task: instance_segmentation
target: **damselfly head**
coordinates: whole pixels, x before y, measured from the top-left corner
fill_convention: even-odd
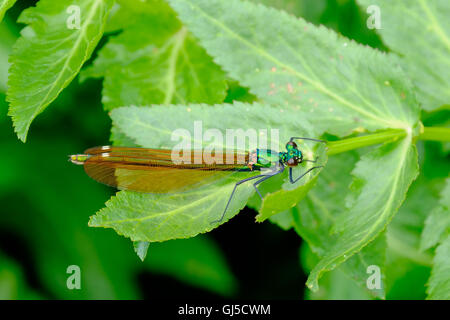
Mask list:
[[[302,152],[298,149],[297,144],[293,141],[289,141],[286,145],[286,152],[284,158],[283,156],[286,165],[290,167],[294,167],[301,163],[303,159]]]

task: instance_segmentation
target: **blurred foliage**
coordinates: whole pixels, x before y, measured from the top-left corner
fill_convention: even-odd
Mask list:
[[[35,121],[32,134],[26,145],[19,142],[13,132],[11,119],[6,117],[7,107],[5,96],[9,54],[22,26],[14,22],[21,11],[34,2],[18,1],[0,24],[0,147],[3,151],[0,160],[0,199],[3,205],[0,214],[0,299],[130,299],[143,297],[145,289],[140,286],[138,275],[143,272],[170,277],[194,288],[201,288],[221,296],[239,296],[239,292],[248,292],[249,288],[242,288],[228,261],[241,259],[232,251],[224,253],[212,236],[200,236],[186,240],[175,240],[150,245],[146,260],[142,263],[136,256],[128,239],[118,237],[113,231],[87,228],[88,217],[102,207],[113,191],[89,179],[80,169],[67,163],[67,155],[90,146],[107,143],[111,123],[101,104],[101,83],[96,80],[87,80],[80,85],[76,80],[52,103],[53,112],[45,113]],[[448,144],[428,142],[419,144],[421,175],[408,192],[408,198],[386,232],[388,247],[386,261],[386,299],[422,299],[426,297],[425,286],[430,275],[434,248],[420,251],[420,237],[429,209],[435,206],[448,174]],[[365,27],[365,15],[353,0],[252,0],[283,10],[317,24],[322,24],[353,40],[387,51],[378,35]],[[315,293],[305,289],[305,297],[311,299],[371,299],[372,297],[345,272],[344,265],[322,277],[319,291]],[[229,80],[226,102],[237,100],[246,102],[257,100],[247,89]],[[307,244],[303,243],[300,250],[298,273],[309,272],[318,260]],[[66,268],[72,264],[80,265],[82,273],[82,290],[68,290],[66,284],[67,277]],[[440,110],[424,114],[424,125],[448,125],[448,111]],[[288,215],[279,214],[270,220],[286,229],[295,225]],[[265,282],[276,281],[276,275],[264,274]],[[107,30],[116,32],[126,19],[116,19],[118,27]],[[257,270],[262,267],[255,261],[251,268]],[[302,288],[298,286],[298,297],[302,296]],[[225,238],[231,238],[235,235],[230,232]],[[270,256],[265,262],[270,266]]]
[[[188,284],[209,290],[221,295],[231,295],[236,289],[236,281],[230,272],[223,255],[211,239],[205,236],[189,240],[156,244],[153,252],[151,247],[146,263],[142,264],[133,253],[131,243],[123,238],[119,238],[112,232],[101,231],[87,227],[88,216],[103,206],[112,191],[91,180],[78,168],[67,162],[67,155],[91,145],[108,142],[110,120],[102,110],[99,96],[101,89],[98,81],[88,81],[81,85],[73,82],[54,102],[54,112],[46,114],[36,122],[36,131],[26,144],[21,144],[13,134],[10,118],[5,117],[7,105],[4,100],[6,85],[7,58],[18,32],[19,26],[12,22],[14,18],[7,17],[0,26],[0,108],[0,147],[5,151],[0,159],[0,198],[3,204],[0,216],[0,250],[4,250],[0,256],[0,299],[62,298],[67,299],[127,299],[140,298],[142,294],[136,281],[137,274],[146,270],[156,274],[168,274]],[[82,290],[68,290],[66,284],[67,276],[66,269],[70,264],[80,265],[82,277]],[[16,259],[27,267],[26,278]],[[37,294],[36,288],[42,291]]]
[[[7,257],[0,251],[0,299],[6,299],[10,300],[17,299],[40,299],[39,295],[30,288],[26,281],[24,277],[23,271],[19,265]]]

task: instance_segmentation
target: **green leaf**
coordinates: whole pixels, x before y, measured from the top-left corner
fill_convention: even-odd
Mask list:
[[[12,50],[12,47],[17,38],[16,34],[13,32],[12,23],[4,23],[0,25],[0,40],[1,38],[0,47],[0,92],[5,93],[7,88],[7,84],[8,72],[9,67],[8,58]],[[2,112],[5,114],[6,116],[6,112]]]
[[[386,298],[389,300],[422,300],[426,298],[426,284],[430,276],[431,267],[416,263],[403,255],[398,254],[397,249],[395,252],[389,247],[386,253],[386,288],[387,294]],[[433,260],[430,256],[429,263]],[[387,244],[391,247],[391,243]]]
[[[411,138],[408,137],[395,143],[387,144],[364,155],[358,163],[353,173],[355,178],[352,184],[352,193],[347,198],[348,211],[339,216],[334,227],[338,237],[334,245],[314,268],[308,278],[307,286],[313,290],[318,290],[318,280],[323,273],[333,269],[374,240],[385,228],[397,211],[404,199],[409,186],[416,177],[418,172],[417,155],[415,146],[411,145]]]
[[[421,163],[421,172],[417,180],[413,183],[408,191],[406,199],[404,203],[387,228],[387,236],[388,244],[386,269],[387,287],[387,299],[423,299],[426,297],[425,286],[429,278],[433,259],[432,251],[420,251],[421,236],[426,218],[431,214],[430,210],[437,205],[439,192],[442,190],[442,179],[436,179],[436,172],[443,171],[444,176],[448,173],[448,169],[439,167],[436,162],[437,158],[432,156],[428,146],[425,152],[425,163]],[[427,161],[434,169],[433,180],[427,177],[425,168],[428,166]],[[419,154],[419,158],[423,158]]]
[[[157,11],[160,11],[161,6],[164,6],[164,2],[160,0],[116,0],[114,5],[110,12],[105,30],[106,33],[111,33],[123,30],[127,28],[132,27],[134,23],[136,23],[137,18],[143,15],[148,14],[153,14]]]
[[[189,239],[182,239],[169,241],[162,243],[154,243],[149,247],[149,251],[145,266],[151,271],[155,273],[168,275],[193,286],[200,287],[225,296],[229,296],[235,292],[237,288],[237,282],[227,263],[220,249],[214,241],[206,236],[199,236]]]
[[[264,137],[258,139],[259,146],[266,141],[268,147],[273,147],[284,151],[286,142],[293,136],[302,136],[312,137],[316,136],[315,128],[310,125],[307,120],[294,117],[296,109],[288,106],[282,108],[258,103],[248,104],[239,102],[232,104],[218,104],[213,106],[202,104],[193,104],[188,106],[178,105],[154,105],[150,107],[136,107],[136,106],[117,108],[110,113],[113,123],[113,127],[118,129],[142,147],[165,148],[171,148],[179,142],[175,130],[179,129],[188,131],[191,135],[191,144],[200,143],[204,146],[208,145],[222,147],[227,147],[226,130],[242,130],[245,135],[245,147],[251,147],[248,140],[254,132]],[[203,137],[205,132],[211,129],[217,129],[222,132],[222,142],[217,139],[207,139]],[[301,146],[306,148],[304,154],[314,158],[310,145],[305,143]],[[194,134],[195,125],[202,129],[197,138]],[[247,133],[248,128],[252,131]],[[274,130],[272,135],[270,130]],[[161,121],[164,117],[165,121]]]
[[[427,299],[436,300],[450,300],[450,235],[447,235],[446,239],[437,247],[435,257],[433,261],[433,266],[430,279],[427,285],[428,287],[427,292],[428,294]]]
[[[381,14],[381,29],[378,30],[386,44],[404,60],[402,64],[403,68],[412,79],[417,89],[417,97],[425,110],[431,111],[450,103],[450,22],[448,18],[450,14],[450,3],[446,0],[436,0],[432,1],[422,0],[399,1],[383,0],[358,0],[365,10],[370,4],[379,6]]]
[[[309,244],[309,246],[318,257],[322,257],[328,252],[333,249],[334,244],[339,240],[339,236],[331,233],[331,231],[336,219],[341,215],[345,213],[345,196],[348,192],[348,186],[351,181],[351,172],[357,159],[356,151],[337,155],[333,157],[328,161],[327,166],[320,175],[317,185],[307,194],[306,199],[299,203],[297,207],[292,210],[293,221],[294,227],[298,234]],[[366,281],[368,277],[367,270],[368,266],[372,265],[376,265],[382,270],[381,274],[384,275],[384,265],[386,245],[384,233],[345,262],[340,268],[345,274],[353,279],[362,289],[367,290],[370,294],[379,298],[385,298],[385,288],[383,276],[381,289],[377,289],[369,290],[366,285]]]
[[[16,43],[10,59],[12,64],[10,70],[7,98],[10,103],[9,115],[12,117],[16,133],[21,140],[25,142],[28,130],[33,119],[47,107],[72,80],[76,76],[84,62],[89,58],[102,35],[107,15],[114,0],[88,0],[60,1],[42,0],[37,3],[37,6],[26,9],[20,16],[18,22],[28,24],[21,32],[21,36]],[[79,6],[81,16],[79,29],[73,29],[69,28],[75,13],[68,13],[69,6]]]
[[[317,12],[323,13],[322,12],[325,6],[324,7],[323,1],[315,1],[311,3],[306,4],[304,0],[250,0],[250,2],[262,4],[266,6],[275,8],[279,10],[283,10],[287,12],[296,16],[302,16],[306,13],[305,10],[311,9],[310,12],[318,13]],[[312,16],[312,14],[309,15]]]
[[[228,180],[215,183],[213,187],[208,186],[177,194],[160,194],[162,195],[137,193],[122,191],[105,203],[107,206],[90,219],[89,226],[98,227],[113,228],[116,232],[129,238],[134,241],[146,241],[151,242],[182,238],[189,238],[201,233],[209,232],[219,224],[212,222],[220,218],[237,178]],[[252,184],[241,187],[229,207],[226,216],[221,223],[225,222],[240,211],[244,207],[247,200],[254,191]]]
[[[229,144],[218,141],[199,141],[203,136],[195,137],[194,125],[198,119],[202,119],[201,123],[203,132],[212,129],[225,133],[227,129],[242,129],[245,135],[246,129],[255,129],[254,133],[265,136],[269,148],[283,150],[287,141],[293,136],[315,136],[313,128],[307,122],[291,116],[294,110],[287,107],[282,109],[256,103],[251,105],[237,102],[231,106],[227,104],[214,106],[202,105],[190,105],[189,107],[169,105],[153,106],[149,108],[141,107],[126,107],[114,109],[111,113],[114,128],[121,132],[120,139],[125,135],[138,146],[171,149],[175,142],[171,139],[175,129],[184,129],[191,133],[191,147],[199,142],[201,148],[210,144],[222,148]],[[234,172],[231,176],[222,178],[209,185],[176,194],[142,194],[130,192],[120,192],[106,203],[106,207],[90,220],[90,225],[100,227],[112,227],[120,234],[130,237],[134,241],[164,241],[170,239],[192,237],[199,233],[208,232],[219,224],[210,222],[218,219],[224,210],[235,183],[240,180],[259,173]],[[228,209],[223,223],[239,212],[243,208],[254,191],[253,185],[249,183],[240,185]],[[296,187],[298,192],[316,176],[308,174]],[[268,184],[286,189],[287,173],[286,171],[281,180]],[[302,147],[304,154],[315,158],[315,153],[306,142]],[[276,129],[278,134],[272,136],[270,132],[258,131],[259,128]],[[250,147],[247,136],[245,149],[252,149],[257,146]],[[260,136],[260,147],[264,140]],[[161,122],[162,117],[166,120]]]
[[[441,194],[441,198],[438,206],[432,210],[430,214],[427,218],[425,222],[425,227],[422,234],[421,242],[420,246],[422,250],[425,250],[435,246],[444,238],[450,233],[450,178],[446,179],[446,184]]]
[[[133,246],[136,253],[141,260],[142,261],[144,261],[146,257],[149,246],[150,243],[145,241],[135,241],[137,242],[133,242]]]
[[[279,213],[270,217],[269,216],[269,221],[277,225],[285,231],[291,229],[294,225],[294,219],[292,213],[292,208],[291,210],[287,210]]]
[[[390,252],[402,258],[405,258],[416,264],[429,267],[431,264],[432,257],[429,253],[420,251],[421,235],[425,221],[429,213],[430,207],[434,207],[438,199],[433,190],[433,182],[426,179],[422,171],[417,180],[413,183],[408,191],[407,196],[405,201],[387,228],[387,233],[388,247]]]
[[[310,179],[302,179],[293,185],[287,181],[283,184],[283,187],[269,193],[265,197],[256,219],[257,222],[261,222],[270,217],[278,213],[296,206],[306,195],[316,182],[321,169],[317,169],[308,174]],[[310,168],[317,166],[325,166],[328,158],[325,150],[326,148],[324,144],[319,144],[317,148],[314,149],[314,157],[319,157],[318,162],[302,168],[299,171],[298,168],[293,169],[293,173],[294,179]],[[313,159],[312,153],[311,155],[307,156],[308,159]]]
[[[339,268],[325,275],[323,279],[320,283],[320,289],[316,292],[308,290],[305,293],[305,299],[310,300],[371,300],[372,298],[366,291],[361,288],[351,279]]]
[[[324,275],[320,280],[320,287],[318,291],[305,290],[305,299],[312,300],[344,300],[348,299],[353,300],[366,300],[373,299],[373,297],[369,295],[368,291],[363,289],[341,269],[343,267],[339,267]],[[306,273],[310,272],[312,267],[317,263],[318,259],[316,255],[310,249],[306,242],[303,242],[300,251],[302,266]]]
[[[439,191],[442,191],[442,178],[436,179],[436,172],[442,172],[445,176],[448,172],[448,168],[444,168],[440,169],[436,162],[436,158],[431,156],[429,148],[425,148],[425,163],[421,163],[421,173],[416,181],[411,185],[405,201],[387,228],[387,239],[388,241],[386,271],[386,279],[387,299],[422,299],[426,297],[425,289],[425,285],[429,277],[433,258],[431,252],[424,252],[420,250],[420,245],[421,235],[425,220],[430,213],[430,208],[435,207],[438,200]],[[433,180],[427,177],[425,168],[428,166],[428,162],[434,169]]]
[[[387,245],[386,240],[386,235],[383,233],[371,242],[360,251],[355,254],[341,265],[341,270],[352,278],[362,288],[368,291],[373,296],[381,299],[385,299],[385,258]],[[372,273],[371,268],[378,267],[380,271],[380,288],[369,288],[367,285],[367,281]]]
[[[15,4],[16,0],[0,0],[0,24],[7,10],[13,6]]]
[[[141,5],[145,7],[143,13],[136,14],[133,18],[135,22],[126,28],[122,33],[110,39],[107,44],[100,52],[92,67],[83,74],[83,78],[91,76],[104,77],[104,86],[102,94],[102,100],[107,111],[120,106],[137,105],[162,104],[184,104],[188,102],[216,103],[223,102],[226,94],[226,84],[224,74],[221,70],[198,44],[191,34],[181,24],[177,19],[172,9],[162,1],[152,1]],[[126,12],[127,7],[118,9]]]
[[[250,3],[236,0],[170,0],[169,2],[179,14],[180,18],[206,49],[231,77],[238,81],[265,102],[280,105],[290,104],[298,108],[297,115],[310,121],[320,133],[325,131],[338,135],[346,135],[353,131],[399,128],[409,130],[416,125],[418,118],[418,107],[408,81],[399,67],[397,58],[357,44],[322,27],[318,27],[279,11]]]
[[[316,186],[308,193],[306,198],[295,208],[292,211],[295,229],[302,238],[307,241],[313,252],[319,256],[323,256],[327,250],[331,248],[337,239],[331,235],[331,229],[337,218],[345,209],[345,197],[348,192],[348,187],[351,182],[351,172],[357,160],[357,156],[355,152],[350,152],[337,155],[330,158],[326,167],[322,172]]]

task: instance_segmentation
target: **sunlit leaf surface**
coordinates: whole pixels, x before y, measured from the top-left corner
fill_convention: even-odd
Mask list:
[[[133,20],[119,35],[111,37],[105,47],[100,50],[99,55],[94,64],[82,73],[82,77],[104,77],[102,99],[105,108],[109,110],[117,107],[135,105],[190,103],[200,102],[205,103],[221,103],[225,97],[226,90],[225,75],[200,46],[194,38],[176,17],[172,9],[163,1],[154,1],[122,2],[117,11],[119,16],[123,15]],[[113,17],[112,23],[117,23],[117,18]]]
[[[395,143],[387,144],[363,156],[356,166],[353,172],[354,180],[351,187],[352,191],[347,197],[346,206],[350,209],[340,216],[333,227],[335,231],[339,236],[331,249],[326,252],[324,256],[311,272],[307,282],[308,287],[314,290],[318,289],[318,280],[325,271],[331,270],[346,260],[376,238],[386,227],[393,217],[404,200],[409,186],[416,177],[418,173],[417,155],[415,146],[411,145],[410,139],[406,138]],[[376,179],[371,178],[376,174]]]
[[[353,131],[373,130],[387,128],[413,128],[418,120],[417,103],[411,91],[412,87],[399,67],[395,56],[384,54],[339,36],[334,32],[322,27],[318,27],[280,11],[236,0],[225,1],[215,0],[169,0],[181,19],[214,59],[230,76],[249,88],[251,92],[266,102],[282,106],[289,104],[298,108],[297,115],[310,121],[318,130],[345,136]]]
[[[450,2],[446,0],[413,0],[403,1],[381,0],[358,0],[365,12],[370,5],[373,11],[374,5],[379,10],[381,27],[378,31],[388,47],[401,56],[403,68],[416,85],[416,94],[424,109],[430,111],[434,110],[444,105],[450,105],[450,18]]]
[[[28,25],[21,31],[21,37],[15,44],[13,53],[10,58],[12,64],[9,73],[7,98],[10,103],[9,115],[12,117],[16,133],[22,141],[26,140],[28,130],[33,119],[45,109],[73,79],[77,74],[85,61],[89,58],[98,42],[103,34],[106,18],[114,0],[76,0],[69,3],[62,1],[40,0],[35,7],[31,7],[22,12],[18,22]],[[79,29],[76,19],[79,11]]]

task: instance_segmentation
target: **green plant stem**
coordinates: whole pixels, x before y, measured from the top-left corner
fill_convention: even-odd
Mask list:
[[[423,132],[419,137],[420,140],[445,141],[450,141],[450,128],[442,127],[425,127]]]
[[[330,142],[328,144],[328,155],[332,155],[372,145],[390,141],[393,141],[406,136],[406,131],[399,129],[393,129],[381,132],[358,137],[357,137]]]
[[[381,132],[352,138],[329,142],[328,145],[328,155],[332,155],[356,149],[381,143],[390,142],[397,140],[406,136],[407,135],[406,131],[399,129],[392,129]],[[440,127],[424,127],[422,133],[418,137],[419,140],[446,141],[450,141],[450,128]]]

